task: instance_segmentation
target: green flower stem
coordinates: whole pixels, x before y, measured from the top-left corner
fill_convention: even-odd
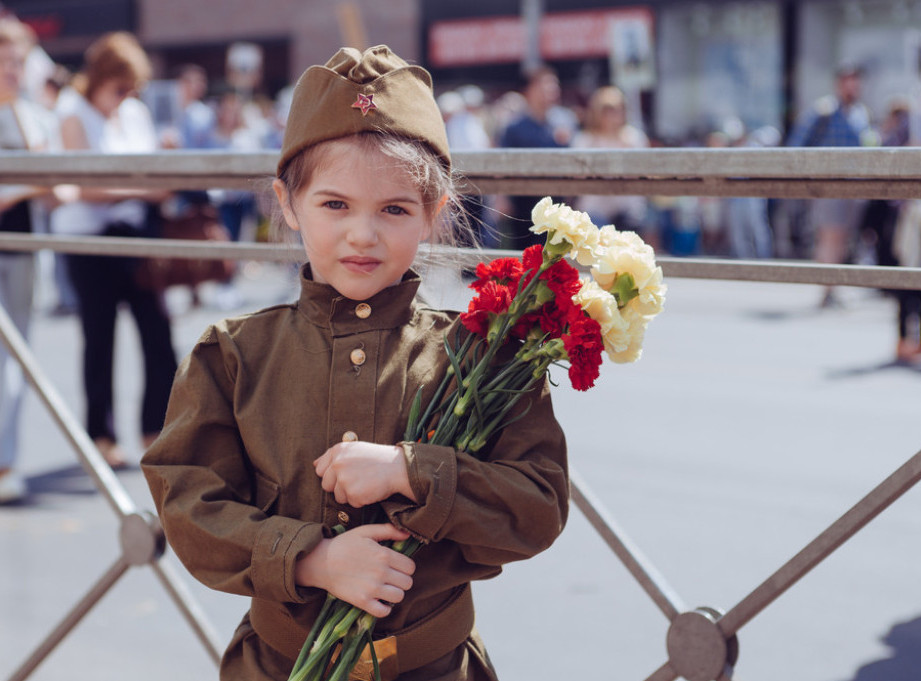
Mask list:
[[[311,649],[301,675],[294,680],[299,681],[320,677],[309,676],[313,672],[317,672],[322,675],[325,670],[326,661],[334,646],[343,639],[352,625],[364,611],[347,603],[340,601],[339,605],[344,606],[345,613],[337,618],[340,611],[338,607],[328,622],[326,622],[319,636]]]
[[[324,646],[323,642],[330,637],[332,629],[342,618],[350,606],[332,596],[332,602],[329,609],[324,605],[327,614],[324,618],[318,617],[312,630],[314,636],[306,641],[298,658],[300,665],[296,662],[288,681],[305,681],[308,677],[315,678],[317,674],[311,674],[318,666],[321,671],[325,666],[328,655],[322,655],[323,650],[331,650],[331,646]],[[305,658],[304,654],[305,650],[309,651]]]
[[[302,647],[293,667],[289,681],[294,676],[304,663],[324,621],[336,600],[337,599],[328,592],[326,598],[320,612],[315,620],[313,625]]]
[[[343,638],[339,656],[335,662],[328,681],[345,681],[361,654],[362,650],[369,639],[369,632],[373,629],[376,619],[367,613],[363,613],[350,628],[347,635]]]
[[[521,390],[516,392],[504,405],[497,415],[487,424],[478,429],[476,436],[470,441],[467,452],[475,453],[482,449],[496,431],[504,427],[509,424],[505,420],[509,412],[514,408],[521,397],[536,383],[536,379],[531,379]]]

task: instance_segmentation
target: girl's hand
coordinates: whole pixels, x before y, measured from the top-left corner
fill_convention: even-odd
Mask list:
[[[389,524],[374,524],[356,527],[332,538],[322,540],[316,548],[298,561],[295,570],[295,580],[299,585],[318,587],[378,618],[389,615],[393,604],[401,602],[406,591],[412,586],[415,564],[412,559],[380,544],[387,540],[400,541],[408,538],[409,534]]]
[[[381,501],[397,493],[402,494],[413,501],[417,501],[410,486],[406,464],[402,449],[397,446],[388,446],[359,441],[337,443],[314,462],[317,475],[322,478],[322,487],[325,491],[333,493],[337,502],[358,508]]]

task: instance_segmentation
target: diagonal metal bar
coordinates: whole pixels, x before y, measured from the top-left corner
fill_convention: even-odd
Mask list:
[[[669,662],[667,662],[649,676],[647,677],[645,681],[674,681],[680,677],[672,668]]]
[[[921,479],[921,451],[919,451],[785,564],[741,601],[718,620],[717,624],[726,637],[730,637],[800,579]]]
[[[55,628],[36,649],[28,659],[9,677],[8,681],[24,681],[39,665],[116,583],[130,567],[129,563],[122,557],[118,559]]]
[[[219,664],[222,656],[222,647],[213,628],[185,585],[178,577],[169,565],[160,560],[150,564],[156,575],[199,639],[215,664]]]
[[[12,357],[19,363],[25,376],[76,452],[86,472],[92,477],[96,487],[104,496],[118,516],[123,518],[136,513],[137,509],[129,494],[117,478],[89,437],[85,430],[75,418],[45,375],[25,341],[12,321],[4,307],[0,304],[0,339],[8,348]]]
[[[572,499],[589,521],[598,533],[667,618],[670,622],[686,609],[681,599],[646,557],[617,524],[590,491],[581,476],[571,467],[570,474]]]

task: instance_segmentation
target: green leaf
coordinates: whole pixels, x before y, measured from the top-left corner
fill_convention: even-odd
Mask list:
[[[632,299],[638,297],[639,293],[633,275],[629,273],[618,274],[610,291],[616,298],[618,302],[618,306],[621,308],[625,307]]]
[[[422,407],[422,393],[425,385],[421,385],[416,393],[410,408],[407,425],[404,435],[404,441],[413,442],[417,440],[419,436],[419,418]]]

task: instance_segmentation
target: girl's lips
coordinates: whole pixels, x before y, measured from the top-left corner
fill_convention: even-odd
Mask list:
[[[340,261],[345,268],[353,272],[362,273],[369,273],[373,271],[381,264],[381,261],[373,258],[355,257],[345,258]]]

